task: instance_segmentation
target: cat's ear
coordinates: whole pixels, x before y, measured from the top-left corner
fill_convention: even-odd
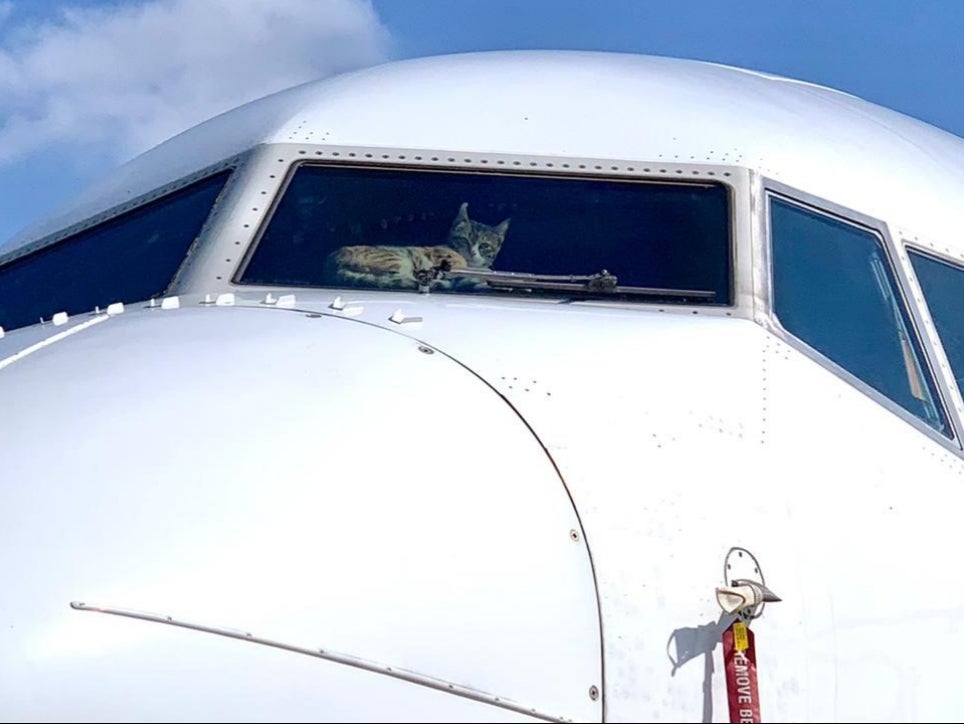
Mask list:
[[[468,202],[463,202],[460,206],[457,214],[455,219],[455,223],[467,223],[469,220],[467,210]]]
[[[505,236],[511,220],[511,217],[507,218],[498,224],[495,228],[496,233],[503,237]]]

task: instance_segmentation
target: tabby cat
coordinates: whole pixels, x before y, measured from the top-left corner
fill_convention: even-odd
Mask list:
[[[355,245],[342,247],[329,254],[325,267],[325,280],[329,284],[386,288],[417,289],[421,286],[418,280],[419,273],[441,268],[463,268],[486,269],[490,268],[504,241],[510,219],[506,219],[494,227],[468,218],[467,202],[463,202],[451,226],[446,245],[422,246]],[[473,281],[453,279],[435,282],[436,288],[449,289],[476,286]]]

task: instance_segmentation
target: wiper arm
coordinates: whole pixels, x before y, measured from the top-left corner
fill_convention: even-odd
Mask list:
[[[616,276],[604,269],[594,275],[551,275],[463,268],[442,271],[442,277],[462,277],[481,281],[491,288],[498,289],[534,289],[594,294],[617,295],[626,295],[661,298],[693,298],[711,300],[716,296],[716,291],[659,288],[619,285]]]

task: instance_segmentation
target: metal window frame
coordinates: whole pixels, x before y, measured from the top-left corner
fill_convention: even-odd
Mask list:
[[[934,362],[939,358],[932,337],[923,333],[924,322],[919,305],[913,303],[908,274],[903,264],[895,263],[899,256],[899,248],[886,222],[761,175],[759,183],[760,212],[757,229],[761,243],[756,245],[760,260],[755,266],[755,277],[760,285],[757,298],[761,306],[758,318],[771,333],[825,368],[947,449],[964,456],[961,440],[961,418],[956,407],[949,404],[953,398],[946,377],[939,372]],[[893,275],[901,302],[922,355],[922,371],[929,376],[937,398],[935,402],[943,413],[949,427],[948,435],[943,434],[881,392],[818,351],[783,326],[776,313],[774,303],[771,198],[776,198],[809,211],[850,225],[871,235],[883,251],[885,261]]]
[[[0,257],[0,273],[7,266],[70,243],[77,238],[106,225],[117,222],[124,223],[124,218],[132,213],[164,202],[178,192],[204,182],[221,174],[227,174],[217,196],[206,214],[199,230],[188,246],[173,273],[157,296],[165,296],[177,283],[182,271],[192,258],[201,241],[215,224],[221,202],[230,195],[240,158],[234,157],[175,180],[126,202],[112,207],[20,247]]]
[[[937,361],[946,379],[958,418],[964,421],[964,402],[962,402],[962,391],[948,359],[943,339],[938,331],[926,297],[920,284],[919,276],[910,255],[913,253],[947,265],[964,273],[964,260],[958,257],[954,258],[919,243],[911,242],[902,237],[902,248],[906,260],[915,298],[921,308],[925,328],[933,339],[937,355]]]
[[[691,305],[642,300],[624,301],[586,300],[577,303],[598,306],[636,307],[697,310],[699,314],[718,314],[726,316],[752,317],[752,285],[750,281],[750,258],[748,248],[741,253],[737,239],[750,237],[749,205],[740,202],[749,196],[750,172],[742,167],[601,159],[405,149],[289,144],[273,144],[262,148],[260,167],[264,189],[259,193],[263,208],[256,207],[257,197],[249,196],[248,200],[259,213],[247,215],[246,231],[256,224],[241,260],[230,269],[231,286],[239,291],[277,288],[270,285],[246,283],[240,281],[295,173],[301,166],[347,166],[421,172],[426,171],[485,173],[518,177],[527,175],[581,180],[632,181],[680,184],[710,184],[722,186],[727,192],[729,236],[729,304]],[[272,199],[266,210],[262,203],[267,192]],[[325,291],[326,287],[310,287],[315,291]]]

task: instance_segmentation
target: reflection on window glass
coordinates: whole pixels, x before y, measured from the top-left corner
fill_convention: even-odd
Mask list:
[[[964,269],[914,251],[909,251],[910,257],[952,370],[959,386],[964,390],[964,314]]]
[[[162,293],[169,284],[203,225],[230,173],[222,172],[76,235],[0,266],[0,326],[11,329],[37,323],[42,318],[63,311],[73,314],[91,311],[97,306],[104,307],[114,302],[132,302],[148,299]]]
[[[868,230],[772,197],[770,207],[773,262],[773,290],[776,315],[785,329],[934,428],[949,435],[949,428],[937,398],[934,386],[879,238]]]
[[[239,280],[244,283],[421,290],[433,292],[539,294],[729,304],[731,268],[728,198],[725,187],[713,184],[662,183],[498,174],[305,165],[298,168]]]

